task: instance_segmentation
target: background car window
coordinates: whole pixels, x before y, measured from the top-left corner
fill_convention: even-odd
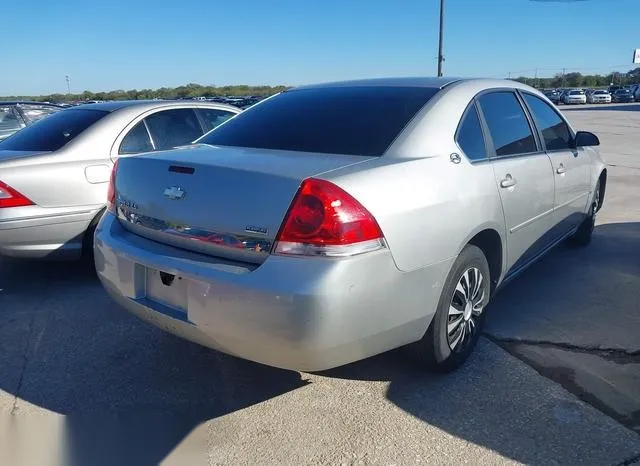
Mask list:
[[[553,108],[541,99],[530,94],[523,94],[526,101],[536,122],[537,126],[541,129],[547,150],[562,150],[571,148],[572,136],[569,127]]]
[[[153,147],[147,130],[143,121],[141,121],[134,126],[124,138],[121,143],[119,150],[119,154],[134,154],[144,152],[152,151]]]
[[[223,110],[206,108],[201,108],[196,110],[200,115],[205,125],[205,133],[213,129],[221,124],[225,121],[234,116],[235,114],[231,112]]]
[[[27,104],[20,104],[20,108],[24,116],[31,122],[35,122],[62,109],[54,107],[41,105],[42,106]]]
[[[11,106],[0,106],[0,131],[13,131],[21,128],[25,125],[21,118],[16,114]]]
[[[17,132],[0,143],[0,150],[39,151],[56,151],[71,141],[89,127],[108,114],[109,112],[99,110],[79,109],[69,109],[57,112],[32,124]]]
[[[537,146],[530,126],[523,109],[513,92],[495,92],[483,95],[478,99],[494,144],[497,156],[504,156],[537,152]]]
[[[475,105],[473,105],[465,114],[457,132],[456,140],[458,144],[467,157],[472,160],[479,160],[487,158],[485,143],[481,125]]]
[[[263,102],[258,106],[246,110],[202,138],[199,142],[205,144],[291,151],[370,156],[381,156],[411,119],[439,90],[431,88],[381,86],[343,87],[332,87],[294,90],[284,92]]]
[[[165,150],[190,143],[204,134],[196,115],[193,109],[172,109],[155,113],[145,118],[157,151],[158,150]]]

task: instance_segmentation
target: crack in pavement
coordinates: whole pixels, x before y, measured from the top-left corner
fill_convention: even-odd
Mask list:
[[[14,397],[12,408],[10,413],[14,415],[18,408],[18,403],[24,380],[24,378],[29,361],[29,356],[31,344],[34,332],[36,318],[42,306],[49,297],[45,296],[38,303],[35,307],[30,321],[26,339],[25,340],[25,344],[23,358],[23,362]]]
[[[500,337],[484,332],[483,335],[491,341],[501,346],[512,344],[517,344],[557,348],[562,349],[599,356],[607,360],[621,364],[636,362],[640,362],[640,350],[629,350],[617,348],[611,348],[599,346],[590,346],[576,345],[568,343],[545,340],[539,340],[504,337]]]
[[[629,393],[629,382],[623,382],[619,389],[615,388],[619,380],[616,375],[599,375],[590,370],[588,365],[583,367],[581,362],[559,359],[553,351],[599,358],[604,361],[621,366],[628,364],[640,364],[640,352],[598,347],[581,346],[564,343],[513,338],[501,338],[485,333],[485,337],[534,369],[542,376],[554,381],[578,398],[640,435],[640,410],[635,396]],[[627,462],[620,463],[625,465],[640,461],[640,455]],[[531,348],[552,352],[539,353]],[[623,369],[622,377],[628,377]],[[612,391],[602,387],[608,385]]]
[[[638,464],[640,461],[640,453],[637,454],[621,462],[616,464],[615,466],[629,466],[634,464]]]

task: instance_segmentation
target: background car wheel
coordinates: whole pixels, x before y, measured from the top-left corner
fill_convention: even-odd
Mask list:
[[[491,281],[488,263],[482,251],[474,245],[466,245],[454,263],[444,285],[435,315],[428,329],[422,339],[410,346],[413,356],[430,369],[440,372],[448,372],[456,369],[465,362],[474,349],[484,326],[485,318],[485,308],[489,300],[491,289],[490,285]]]
[[[94,261],[93,240],[95,231],[100,220],[106,211],[106,208],[103,208],[94,218],[89,225],[86,231],[83,239],[82,252],[82,260],[87,263],[90,267],[94,267]]]
[[[595,219],[600,200],[600,182],[598,182],[594,191],[594,194],[588,215],[584,220],[576,232],[570,238],[571,243],[577,246],[585,246],[590,243],[595,226]]]

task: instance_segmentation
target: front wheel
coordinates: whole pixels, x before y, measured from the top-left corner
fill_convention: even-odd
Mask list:
[[[473,245],[467,245],[456,259],[444,284],[434,318],[422,339],[410,346],[411,351],[418,361],[433,370],[440,372],[449,372],[458,368],[465,362],[476,346],[485,322],[485,308],[489,301],[491,289],[490,285],[491,281],[488,263],[481,249]]]

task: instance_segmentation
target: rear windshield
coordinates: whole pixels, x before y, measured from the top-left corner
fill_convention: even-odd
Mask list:
[[[61,148],[90,126],[108,114],[106,111],[85,109],[74,109],[72,110],[64,110],[56,112],[15,133],[0,143],[0,150],[37,151],[55,151]]]
[[[197,141],[203,144],[308,152],[370,156],[381,156],[415,114],[437,93],[438,89],[422,87],[337,87],[302,89],[284,92],[249,109],[229,120]]]

